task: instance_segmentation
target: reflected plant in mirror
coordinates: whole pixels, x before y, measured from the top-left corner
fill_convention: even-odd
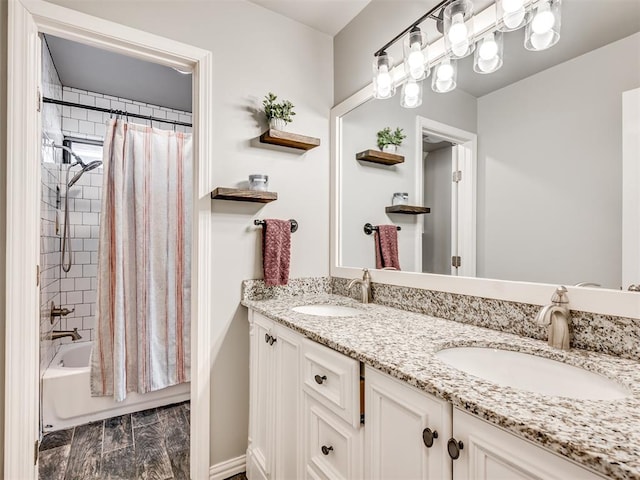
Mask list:
[[[397,147],[401,146],[403,141],[406,137],[401,128],[396,128],[393,132],[390,127],[387,127],[377,132],[377,144],[380,150],[385,152],[396,153]]]
[[[420,108],[403,109],[397,98],[386,101],[370,99],[340,116],[338,156],[338,267],[375,268],[373,239],[361,232],[364,223],[401,225],[397,244],[404,271],[569,285],[598,284],[607,289],[625,289],[640,282],[639,130],[640,106],[640,4],[632,0],[609,2],[562,1],[562,38],[556,43],[559,30],[559,1],[536,2],[500,1],[499,34],[475,36],[477,54],[457,59],[456,88],[444,94],[425,88]],[[403,149],[404,164],[380,165],[355,160],[355,154],[369,147],[370,133],[381,121],[399,127],[407,136]],[[414,203],[431,208],[428,215],[404,215],[385,211],[394,192],[407,192]],[[554,37],[529,40],[533,48],[525,48],[525,28],[514,33],[510,30],[531,25],[533,34]],[[443,37],[434,26],[420,25],[434,45]],[[436,68],[444,59],[436,53],[427,60]],[[390,55],[402,55],[400,45],[386,48]]]

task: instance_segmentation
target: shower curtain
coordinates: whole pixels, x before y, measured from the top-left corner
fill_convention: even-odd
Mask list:
[[[143,393],[190,381],[190,278],[192,203],[192,135],[123,122],[112,119],[108,124],[103,149],[104,172],[98,257],[97,332],[91,362],[91,389],[94,396],[112,395],[116,401],[124,400],[128,392]]]

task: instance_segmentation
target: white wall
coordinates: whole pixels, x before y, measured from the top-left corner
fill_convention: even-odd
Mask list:
[[[343,116],[342,182],[341,189],[343,202],[341,223],[342,241],[342,266],[375,268],[374,242],[373,235],[368,236],[363,233],[364,223],[381,224],[398,224],[402,229],[398,234],[399,261],[401,269],[408,271],[422,271],[422,264],[416,262],[416,243],[423,240],[416,236],[416,226],[423,216],[384,213],[385,207],[390,205],[393,192],[409,192],[409,204],[423,206],[423,200],[416,195],[416,162],[422,162],[421,151],[416,156],[416,120],[419,115],[470,132],[476,132],[476,99],[459,89],[446,94],[437,94],[427,87],[424,92],[422,107],[414,109],[406,109],[400,106],[399,94],[388,100],[371,100]],[[387,126],[393,129],[400,126],[407,136],[398,152],[405,157],[404,163],[386,166],[355,160],[356,153],[369,149],[376,149],[376,133]]]
[[[214,142],[217,146],[212,162],[217,186],[234,186],[253,173],[267,173],[270,178],[270,188],[278,192],[279,200],[265,206],[252,204],[218,201],[212,201],[214,262],[212,266],[217,275],[211,295],[213,300],[216,361],[212,377],[211,465],[245,454],[248,428],[248,328],[246,310],[239,305],[242,279],[261,278],[260,230],[253,226],[253,218],[296,218],[301,228],[293,236],[291,271],[293,277],[328,275],[329,261],[329,136],[329,111],[333,101],[332,41],[330,37],[246,1],[222,1],[218,2],[184,1],[179,2],[149,1],[144,2],[55,0],[60,5],[213,51],[214,66]],[[267,125],[255,111],[268,90],[295,103],[297,113],[292,131],[321,138],[322,146],[303,154],[258,146],[254,140]]]
[[[609,288],[619,288],[621,280],[621,226],[622,92],[640,86],[640,34],[635,34],[547,70],[478,99],[478,276],[511,280],[523,279],[522,270],[527,271],[527,281],[573,284],[586,281],[597,282]]]

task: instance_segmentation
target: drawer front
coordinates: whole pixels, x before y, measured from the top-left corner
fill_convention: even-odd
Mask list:
[[[304,368],[303,366],[304,389],[306,393],[317,400],[335,414],[356,428],[360,425],[360,395],[359,362],[335,351],[309,340],[305,339],[303,346]]]
[[[307,478],[321,478],[341,480],[353,480],[361,477],[362,452],[361,429],[355,429],[338,418],[317,402],[305,394],[305,430],[306,434],[305,443],[305,467]]]

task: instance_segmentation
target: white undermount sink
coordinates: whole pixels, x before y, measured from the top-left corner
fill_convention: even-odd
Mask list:
[[[346,306],[342,306],[326,304],[318,304],[314,305],[308,305],[293,307],[292,310],[296,312],[311,315],[327,317],[350,317],[358,315],[362,313],[362,310]]]
[[[491,348],[473,347],[455,347],[438,351],[435,356],[445,363],[459,370],[502,386],[510,387],[544,395],[566,397],[583,400],[612,400],[624,398],[632,394],[627,388],[603,376],[572,365],[525,353]]]

